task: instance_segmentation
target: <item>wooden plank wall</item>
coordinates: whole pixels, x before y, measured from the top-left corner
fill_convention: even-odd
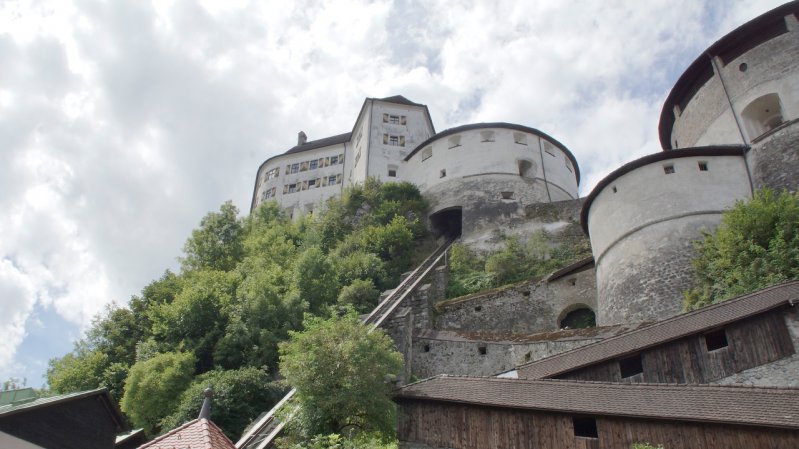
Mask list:
[[[759,366],[793,355],[796,351],[784,319],[785,309],[779,309],[726,326],[728,347],[712,351],[707,350],[704,334],[695,335],[661,345],[641,352],[643,373],[625,379],[621,378],[618,360],[613,360],[555,376],[561,379],[597,381],[663,383],[708,383],[754,367]]]
[[[400,419],[398,433],[402,448],[423,445],[438,449],[450,448],[457,449],[628,449],[636,442],[648,442],[654,445],[661,444],[668,449],[794,449],[799,448],[799,431],[790,430],[670,421],[642,420],[625,418],[597,417],[598,439],[575,437],[572,425],[572,415],[484,407],[440,402],[402,400],[400,404]]]

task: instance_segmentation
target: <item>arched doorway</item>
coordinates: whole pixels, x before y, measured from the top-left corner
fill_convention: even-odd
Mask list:
[[[462,230],[462,207],[458,206],[439,211],[433,214],[429,217],[430,221],[431,229],[435,237],[446,236],[452,238],[460,237]]]
[[[586,305],[578,305],[566,309],[561,314],[559,321],[559,327],[562,329],[573,329],[590,328],[596,326],[596,317],[594,311]]]

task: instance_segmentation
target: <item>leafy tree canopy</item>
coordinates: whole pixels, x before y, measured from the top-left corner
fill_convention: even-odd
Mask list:
[[[354,311],[344,314],[325,319],[308,315],[305,321],[305,330],[301,332],[291,332],[291,340],[280,345],[281,372],[289,383],[297,390],[296,396],[301,406],[296,419],[301,433],[309,437],[320,434],[349,432],[353,433],[376,432],[387,437],[393,436],[395,407],[389,396],[394,385],[389,381],[403,368],[402,355],[396,351],[390,338],[379,330],[370,333],[367,327],[362,324]]]
[[[703,240],[696,243],[697,255],[693,261],[696,286],[685,293],[684,308],[691,310],[754,291],[784,281],[799,278],[799,193],[792,194],[787,191],[780,194],[767,189],[756,193],[750,201],[738,201],[733,208],[724,213],[721,224],[714,232],[706,234]]]
[[[199,269],[224,270],[232,270],[243,255],[243,226],[237,217],[238,209],[229,201],[221,206],[219,212],[212,212],[208,214],[201,220],[200,228],[194,230],[184,246],[185,257],[181,259],[183,269],[187,271]]]

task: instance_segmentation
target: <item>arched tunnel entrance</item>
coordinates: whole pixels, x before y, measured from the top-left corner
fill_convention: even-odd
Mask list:
[[[462,228],[462,207],[453,207],[436,212],[429,217],[432,234],[436,237],[446,236],[453,239],[461,236]]]

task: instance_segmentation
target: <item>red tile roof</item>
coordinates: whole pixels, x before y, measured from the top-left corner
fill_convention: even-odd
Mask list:
[[[437,401],[549,412],[701,422],[799,429],[799,388],[779,388],[728,386],[659,384],[633,384],[555,380],[534,380],[440,376],[411,384],[399,389],[394,398],[400,402],[407,400]]]
[[[186,423],[179,427],[139,447],[139,449],[235,449],[235,445],[212,421],[205,419],[196,419]]]
[[[639,352],[644,349],[718,327],[780,307],[799,300],[799,281],[792,281],[762,290],[659,322],[566,352],[526,364],[518,366],[518,377],[528,379],[543,379],[612,359]]]

